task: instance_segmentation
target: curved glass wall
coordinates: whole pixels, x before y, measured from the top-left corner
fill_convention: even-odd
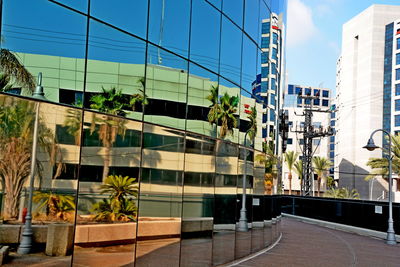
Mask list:
[[[31,201],[33,220],[33,245],[29,262],[42,261],[56,262],[57,266],[213,266],[226,263],[259,250],[271,244],[277,237],[275,218],[279,216],[266,176],[266,170],[263,162],[265,146],[274,138],[274,124],[269,120],[276,111],[279,91],[261,90],[267,81],[260,76],[266,66],[279,66],[279,71],[268,73],[268,79],[282,80],[277,73],[283,73],[284,48],[274,44],[266,50],[263,44],[268,36],[263,31],[263,24],[277,15],[283,39],[286,1],[242,0],[151,0],[121,1],[110,6],[109,1],[95,0],[76,1],[66,0],[35,1],[3,0],[1,18],[2,54],[17,59],[8,67],[27,71],[19,73],[2,68],[0,100],[1,115],[0,192],[0,244],[10,244],[15,261],[27,259],[16,254]],[[33,136],[35,120],[39,126],[32,202],[29,197]],[[248,232],[238,228],[243,199],[243,184],[245,184]],[[39,72],[46,101],[36,101],[31,95],[39,81]]]

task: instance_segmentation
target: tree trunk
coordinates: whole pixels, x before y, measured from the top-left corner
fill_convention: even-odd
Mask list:
[[[104,146],[104,165],[103,169],[102,182],[104,182],[107,177],[109,173],[109,168],[111,161],[111,145],[109,142],[108,144]]]
[[[290,171],[288,176],[289,184],[289,195],[292,195],[292,174]]]
[[[318,197],[320,197],[320,189],[321,181],[321,177],[318,177],[318,182],[317,180],[318,186],[317,184],[318,192]]]

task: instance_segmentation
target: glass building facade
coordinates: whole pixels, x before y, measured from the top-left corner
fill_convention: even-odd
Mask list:
[[[34,124],[38,121],[38,136],[36,174],[33,181],[33,235],[34,249],[29,262],[38,259],[51,262],[57,266],[213,266],[226,263],[253,253],[273,243],[279,232],[279,198],[272,195],[271,185],[266,182],[265,155],[263,151],[263,117],[270,104],[253,94],[254,83],[270,59],[264,55],[262,32],[272,13],[280,17],[283,26],[286,20],[286,1],[270,0],[144,0],[111,2],[99,0],[19,1],[3,0],[1,24],[2,52],[10,51],[33,76],[41,75],[46,101],[38,101],[31,97],[33,89],[10,74],[0,91],[0,168],[0,205],[1,211],[0,244],[9,245],[13,254],[21,240],[20,233],[27,214]],[[239,212],[242,206],[243,184],[246,184],[246,204],[249,232],[238,231]],[[284,35],[281,31],[279,38],[273,35],[269,43],[275,47]]]

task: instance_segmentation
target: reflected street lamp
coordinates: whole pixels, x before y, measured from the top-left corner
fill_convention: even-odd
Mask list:
[[[247,163],[247,151],[246,146],[247,134],[249,133],[249,129],[245,134],[244,139],[244,166],[242,186],[243,190],[242,197],[242,207],[240,211],[240,216],[238,228],[238,231],[245,232],[249,231],[248,230],[247,212],[246,207],[246,175],[247,169],[246,171]]]
[[[32,246],[32,238],[33,234],[32,225],[32,202],[34,186],[34,179],[36,168],[37,143],[38,135],[39,116],[39,112],[40,102],[35,102],[35,116],[33,137],[32,144],[32,150],[29,187],[28,206],[24,228],[22,235],[22,239],[17,251],[20,254],[26,254],[30,253]],[[45,100],[42,83],[42,73],[40,72],[38,76],[38,84],[33,93],[32,97],[41,100]]]
[[[388,168],[389,174],[388,172],[389,188],[388,192],[389,204],[389,210],[388,227],[387,234],[386,243],[391,245],[395,245],[397,244],[394,230],[393,226],[392,209],[392,155],[391,157],[392,151],[392,142],[390,133],[385,130],[381,129],[377,129],[371,133],[370,137],[366,146],[362,147],[370,151],[372,151],[379,147],[375,145],[374,141],[373,140],[373,136],[376,132],[380,131],[386,134],[389,138],[389,145],[388,164]]]

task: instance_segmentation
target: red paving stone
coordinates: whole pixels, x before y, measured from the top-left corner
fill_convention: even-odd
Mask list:
[[[241,267],[276,266],[354,266],[400,266],[400,243],[394,246],[388,245],[382,240],[331,229],[298,221],[294,219],[286,218],[282,218],[281,224],[282,238],[280,242],[273,248],[267,252],[235,266]]]

